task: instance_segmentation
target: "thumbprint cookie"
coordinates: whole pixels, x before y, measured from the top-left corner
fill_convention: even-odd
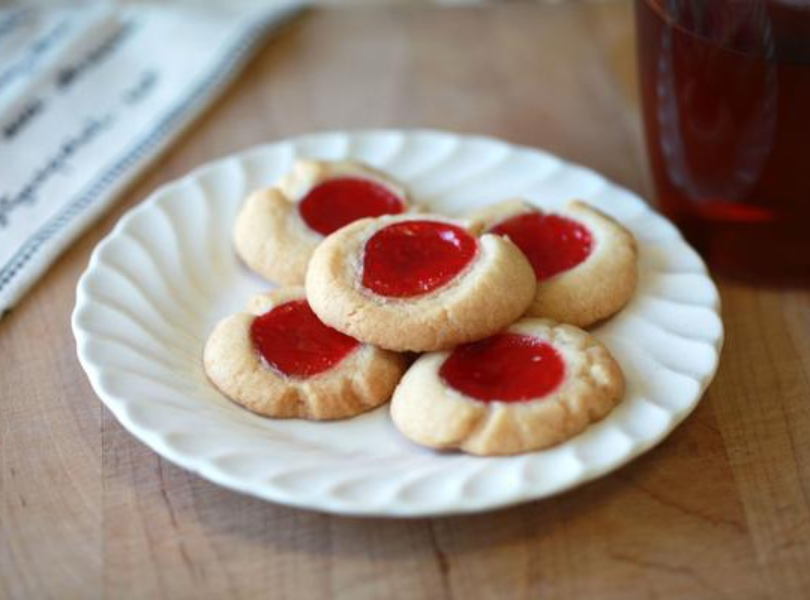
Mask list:
[[[470,220],[478,220],[484,227],[484,231],[507,237],[519,247],[531,263],[537,279],[536,295],[527,312],[527,316],[548,318],[557,321],[585,327],[609,317],[623,308],[635,291],[637,280],[637,246],[631,233],[612,218],[580,201],[572,201],[559,211],[547,212],[520,200],[508,200],[469,215]]]
[[[392,350],[417,352],[444,349],[493,334],[519,318],[535,297],[536,278],[529,262],[512,242],[501,236],[490,234],[479,236],[459,222],[433,215],[398,215],[358,221],[328,236],[314,252],[306,275],[306,292],[313,311],[328,325],[361,341]]]
[[[204,368],[210,380],[231,400],[256,413],[272,417],[290,417],[317,420],[339,419],[353,416],[378,406],[389,399],[406,366],[404,356],[362,343],[323,324],[312,311],[306,299],[303,287],[278,290],[251,298],[246,311],[225,318],[213,330],[204,349]]]
[[[620,367],[605,347],[591,335],[578,328],[542,319],[523,319],[496,335],[457,347],[451,351],[426,353],[411,366],[394,392],[391,407],[392,421],[406,437],[419,444],[440,449],[457,449],[477,455],[501,455],[522,453],[556,445],[583,431],[589,424],[606,416],[620,400],[624,392],[624,378]]]
[[[410,208],[409,196],[404,186],[387,175],[358,162],[350,161],[297,160],[289,172],[273,186],[253,192],[246,200],[237,218],[234,230],[234,243],[238,255],[249,268],[270,281],[284,285],[298,285],[303,284],[308,261],[315,248],[325,236],[358,219],[405,212]]]

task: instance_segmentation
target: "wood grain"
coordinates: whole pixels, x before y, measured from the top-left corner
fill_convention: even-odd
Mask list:
[[[493,513],[465,517],[400,521],[335,517],[276,506],[229,492],[170,465],[130,437],[98,403],[76,361],[69,325],[76,283],[93,247],[123,213],[156,187],[213,158],[262,142],[311,130],[389,126],[422,126],[494,135],[513,142],[541,147],[601,171],[610,178],[647,196],[650,189],[640,136],[633,61],[631,5],[625,1],[560,5],[514,4],[464,8],[400,7],[310,11],[270,40],[235,85],[106,217],[73,246],[0,327],[0,598],[550,598],[804,598],[810,593],[810,292],[762,289],[720,280],[728,338],[716,380],[696,412],[659,447],[618,472],[559,497]]]

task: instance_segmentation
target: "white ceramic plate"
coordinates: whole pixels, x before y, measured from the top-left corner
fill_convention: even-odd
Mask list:
[[[259,147],[203,167],[157,191],[123,217],[110,235],[98,245],[78,286],[73,325],[80,360],[97,394],[127,430],[168,460],[223,486],[275,502],[337,513],[402,516],[435,515],[479,511],[549,496],[613,470],[660,442],[695,407],[716,369],[723,336],[718,294],[701,261],[669,222],[648,208],[639,198],[593,172],[537,150],[517,147],[496,140],[431,131],[366,131],[316,134]],[[225,315],[240,310],[249,295],[270,287],[243,267],[233,253],[230,234],[235,215],[247,191],[272,183],[297,157],[357,158],[387,171],[411,185],[416,197],[436,210],[452,215],[507,197],[522,196],[544,207],[554,207],[575,196],[584,199],[628,225],[640,241],[640,286],[626,310],[594,331],[623,365],[628,384],[625,401],[604,420],[557,448],[514,457],[484,458],[425,450],[409,443],[391,426],[387,406],[348,421],[328,423],[262,419],[232,404],[209,384],[201,366],[201,351],[212,326]]]

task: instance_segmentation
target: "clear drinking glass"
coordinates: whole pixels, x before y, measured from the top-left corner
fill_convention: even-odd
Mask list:
[[[810,0],[636,0],[637,48],[645,132],[650,163],[660,207],[674,219],[716,270],[751,280],[780,283],[810,284]]]

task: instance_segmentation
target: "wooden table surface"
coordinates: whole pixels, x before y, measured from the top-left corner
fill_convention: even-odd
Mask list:
[[[513,142],[542,147],[590,167],[647,197],[650,193],[636,100],[631,4],[619,1],[557,5],[517,4],[462,8],[400,7],[310,11],[272,37],[230,91],[128,192],[118,206],[74,245],[0,326],[0,598],[405,598],[810,598],[810,292],[752,287],[719,279],[728,336],[716,379],[695,413],[657,448],[617,472],[561,496],[493,513],[454,518],[397,520],[334,517],[270,504],[230,492],[170,465],[127,434],[97,400],[77,362],[69,321],[76,283],[94,246],[122,214],[159,185],[208,160],[266,141],[317,129],[425,126],[497,136]]]

